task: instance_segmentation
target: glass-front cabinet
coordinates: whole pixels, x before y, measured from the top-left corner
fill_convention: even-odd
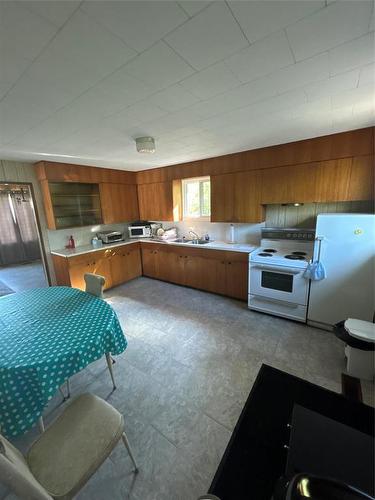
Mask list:
[[[102,217],[99,188],[98,184],[63,182],[50,182],[49,187],[56,228],[57,229],[82,226],[93,225],[102,223]]]

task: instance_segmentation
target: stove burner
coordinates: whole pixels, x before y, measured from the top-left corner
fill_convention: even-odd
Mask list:
[[[277,253],[277,251],[278,250],[272,249],[267,248],[263,250],[264,252],[271,253]]]
[[[305,260],[304,256],[300,255],[290,254],[291,255],[286,255],[285,257],[286,259],[295,260]]]
[[[259,256],[266,257],[271,257],[273,256],[272,253],[271,253],[262,252],[258,254]]]
[[[307,255],[306,252],[296,251],[291,253],[294,255],[301,256],[305,256]]]

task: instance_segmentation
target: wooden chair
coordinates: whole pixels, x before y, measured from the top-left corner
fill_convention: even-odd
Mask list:
[[[134,467],[134,472],[139,471],[124,430],[124,418],[116,409],[102,399],[92,394],[83,394],[72,401],[61,414],[32,445],[25,456],[0,434],[0,481],[21,499],[28,500],[69,500],[74,497],[107,458],[121,438],[126,447]]]

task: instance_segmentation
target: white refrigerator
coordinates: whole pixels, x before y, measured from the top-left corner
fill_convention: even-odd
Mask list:
[[[337,322],[350,318],[372,321],[375,307],[375,215],[365,214],[322,214],[317,216],[316,237],[314,252],[314,260],[318,258],[320,246],[320,262],[324,265],[326,272],[326,278],[320,281],[311,281],[308,311],[308,323],[328,329]]]

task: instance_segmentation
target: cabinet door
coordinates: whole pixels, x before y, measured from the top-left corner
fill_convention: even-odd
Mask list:
[[[352,158],[344,158],[344,159],[324,161],[320,162],[317,168],[316,189],[316,197],[315,201],[322,202],[349,201],[349,193],[350,179],[352,167]]]
[[[211,176],[211,222],[260,222],[264,220],[264,215],[263,208],[261,204],[261,189],[262,175],[261,171],[251,171],[247,172],[241,172]]]
[[[126,282],[142,275],[142,268],[141,259],[139,245],[135,246],[131,245],[127,247],[129,248],[123,247],[123,257],[126,261],[124,263],[126,272]]]
[[[202,289],[210,292],[225,295],[226,293],[226,265],[224,258],[216,258],[216,256],[210,256],[204,259],[202,271]]]
[[[261,204],[267,204],[294,203],[306,203],[316,201],[316,180],[318,163],[309,163],[305,164],[273,168],[269,168],[262,170]]]
[[[173,197],[172,182],[158,182],[160,183],[142,184],[138,185],[138,190],[139,210],[140,220],[173,221]]]
[[[370,200],[374,199],[374,173],[375,167],[374,160],[374,156],[370,155],[371,156],[362,156],[353,158],[350,181],[348,198],[352,201],[363,200]]]
[[[136,185],[132,185],[108,183],[100,183],[100,195],[103,220],[105,224],[116,223],[137,220],[139,217],[138,206],[137,189]]]
[[[103,251],[98,252],[91,252],[82,256],[72,257],[69,260],[69,273],[71,286],[85,291],[84,273],[92,273],[102,275],[106,279],[104,289],[110,288],[112,284],[108,255]]]
[[[206,260],[209,260],[203,257],[192,255],[184,255],[184,267],[185,281],[185,285],[189,286],[193,288],[201,289],[205,289],[205,268]]]
[[[226,295],[235,298],[243,300],[247,300],[248,296],[248,255],[234,252],[228,252],[226,260]]]
[[[211,222],[233,222],[235,217],[234,194],[235,179],[233,174],[225,174],[221,175],[215,175],[211,176]]]
[[[112,250],[112,253],[110,259],[110,269],[112,282],[113,286],[116,286],[127,281],[126,258],[126,256],[124,256],[124,252],[121,247]]]
[[[182,285],[185,284],[184,263],[184,257],[183,248],[177,247],[166,247],[161,245],[156,256],[156,265],[157,269],[156,273],[159,279]]]
[[[156,266],[157,246],[151,244],[146,246],[141,246],[142,259],[143,275],[155,278],[157,277]]]

